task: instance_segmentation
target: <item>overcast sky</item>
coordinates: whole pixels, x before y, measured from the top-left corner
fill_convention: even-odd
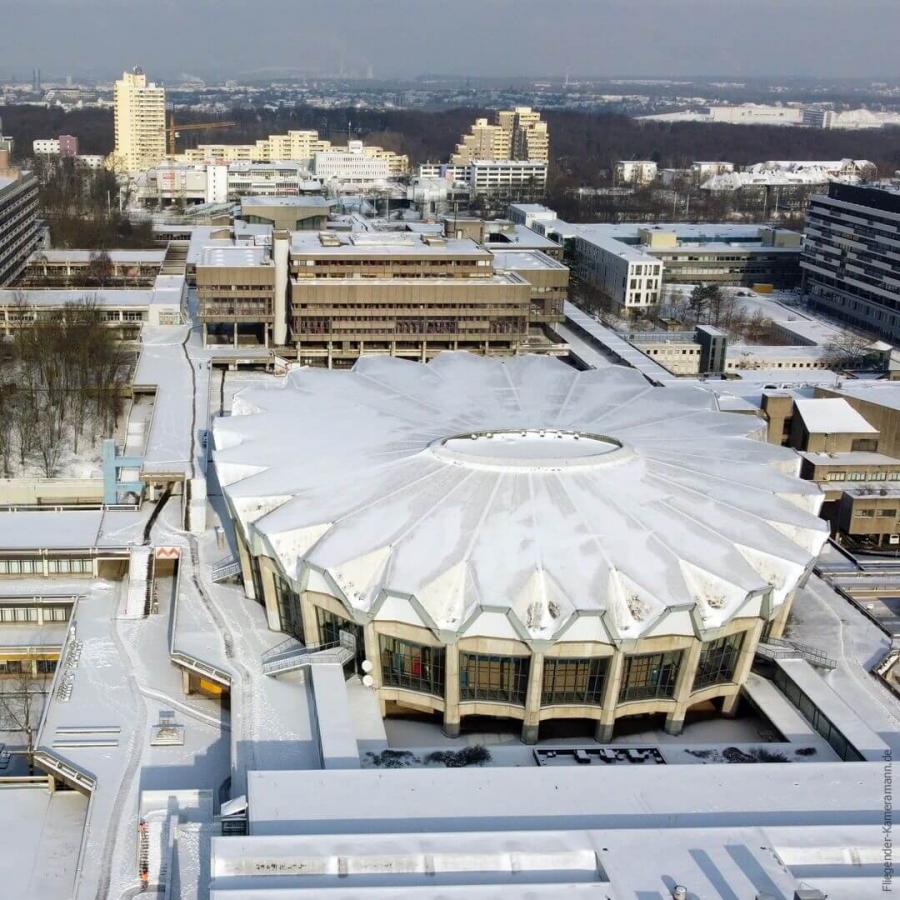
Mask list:
[[[900,75],[900,0],[0,0],[0,68],[7,74],[39,66],[46,73],[115,73],[138,63],[158,77],[295,70],[337,72],[343,58],[345,70],[364,72],[371,64],[377,77],[413,77],[426,73],[480,76],[547,75],[640,76],[724,75],[736,77],[802,75],[846,78]]]

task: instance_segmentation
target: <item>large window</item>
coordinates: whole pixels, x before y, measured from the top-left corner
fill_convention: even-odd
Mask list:
[[[346,631],[353,635],[356,641],[356,660],[351,662],[358,674],[362,671],[361,666],[365,658],[365,646],[363,630],[361,626],[349,620],[317,606],[316,613],[320,642],[324,645],[337,645],[340,641],[340,631]]]
[[[300,643],[305,643],[300,598],[286,579],[277,574],[274,577],[275,592],[282,631],[296,638]]]
[[[733,680],[745,634],[739,633],[703,644],[699,658],[697,670],[693,686],[694,691],[713,685],[728,683]]]
[[[530,665],[530,657],[511,657],[460,653],[460,700],[488,700],[509,703],[524,706],[526,700]]]
[[[608,658],[547,658],[544,662],[542,696],[541,705],[568,704],[602,705],[608,667]]]
[[[256,555],[249,555],[251,575],[256,601],[261,604],[265,603],[262,578],[259,559]]]
[[[432,647],[381,635],[380,646],[383,684],[409,689],[441,697],[444,697],[445,651],[443,647]]]
[[[627,656],[624,661],[623,677],[619,697],[619,702],[659,698],[673,698],[678,673],[681,661],[681,651],[675,652]]]

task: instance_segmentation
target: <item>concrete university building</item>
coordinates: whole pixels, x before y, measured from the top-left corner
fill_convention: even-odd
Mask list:
[[[343,645],[349,664],[372,679],[384,717],[411,711],[432,714],[452,736],[471,715],[520,720],[524,742],[537,741],[542,723],[556,719],[592,720],[599,740],[608,741],[621,717],[662,713],[668,732],[679,733],[689,707],[712,703],[725,714],[733,711],[760,638],[780,637],[794,596],[827,538],[828,527],[817,515],[824,497],[817,485],[798,479],[801,459],[792,450],[765,443],[763,420],[718,412],[711,394],[689,386],[651,387],[638,372],[618,367],[580,372],[551,357],[527,356],[504,360],[447,352],[426,365],[390,358],[361,358],[350,372],[298,369],[279,387],[248,388],[236,396],[231,416],[214,421],[215,464],[236,529],[245,591],[265,606],[269,624],[308,646]]]
[[[808,208],[804,247],[800,263],[807,292],[813,305],[842,320],[876,332],[893,342],[900,338],[900,194],[897,190],[832,183],[827,194],[813,196]]]
[[[23,172],[9,177],[0,174],[0,287],[12,283],[23,271],[31,254],[39,244],[41,233],[37,221],[38,181],[30,172]]]

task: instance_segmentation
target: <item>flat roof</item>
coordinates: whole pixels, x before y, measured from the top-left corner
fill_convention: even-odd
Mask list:
[[[498,249],[488,245],[487,249],[493,254],[495,268],[517,271],[534,270],[567,270],[566,266],[539,250],[535,249]]]
[[[639,827],[643,831],[654,829],[818,824],[827,825],[880,824],[883,765],[876,763],[845,765],[833,763],[784,764],[762,763],[751,765],[592,767],[426,768],[329,771],[249,771],[247,779],[251,834],[260,835],[295,834],[415,833],[437,831]]]
[[[0,306],[13,306],[21,300],[29,306],[42,307],[62,307],[70,303],[93,302],[102,307],[149,307],[153,297],[153,290],[145,289],[105,289],[82,288],[78,289],[0,289]]]
[[[865,759],[884,762],[890,752],[888,745],[878,736],[805,659],[777,659],[773,661],[806,695],[811,701],[841,733],[846,739]]]
[[[231,246],[208,246],[203,248],[198,263],[198,267],[248,267],[272,265],[268,251],[265,246],[233,245]]]
[[[879,405],[894,410],[900,411],[900,382],[892,381],[877,381],[849,380],[843,379],[839,385],[831,389],[844,396]]]
[[[88,262],[97,255],[98,251],[85,249],[46,249],[33,252],[29,258],[29,262],[38,262],[44,260],[57,263],[73,262]],[[112,249],[104,252],[114,262],[162,262],[166,254],[166,249]]]
[[[794,404],[807,429],[812,434],[860,433],[877,434],[879,430],[873,426],[843,398],[797,398]]]
[[[364,232],[327,232],[327,242],[323,243],[321,233],[313,231],[293,231],[291,235],[291,253],[297,255],[301,254],[367,257],[385,255],[407,256],[411,255],[434,256],[467,256],[489,259],[488,251],[470,239],[458,238],[444,238],[437,240],[429,240],[430,236],[409,232],[368,231]]]
[[[806,451],[799,454],[804,458],[818,466],[831,465],[893,465],[900,466],[900,459],[876,452],[852,451],[836,453],[814,452]]]
[[[312,196],[308,195],[296,196],[245,196],[241,198],[241,208],[248,207],[328,207],[329,201],[323,196]]]

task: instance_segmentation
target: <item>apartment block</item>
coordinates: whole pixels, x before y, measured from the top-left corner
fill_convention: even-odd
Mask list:
[[[131,72],[123,73],[123,77],[115,83],[114,103],[115,137],[114,163],[117,171],[131,173],[142,171],[155,165],[166,157],[165,88],[148,81],[141,68],[136,68]]]
[[[29,257],[38,245],[40,234],[37,220],[38,182],[32,174],[26,172],[14,177],[0,176],[0,287],[12,283],[24,270]]]
[[[615,184],[634,184],[640,186],[650,184],[656,180],[658,167],[656,162],[647,160],[633,161],[618,161],[615,167]]]
[[[376,145],[366,145],[361,141],[349,141],[347,146],[333,146],[331,141],[320,138],[316,130],[292,130],[284,134],[275,134],[251,144],[204,144],[186,150],[180,158],[189,163],[256,163],[297,162],[310,169],[314,166],[318,155],[325,153],[353,155],[356,171],[360,170],[363,164],[355,159],[356,154],[379,162],[371,169],[378,172],[377,178],[399,177],[409,172],[409,157]]]
[[[517,107],[512,110],[497,111],[493,124],[485,118],[477,119],[468,133],[462,136],[450,161],[453,166],[465,166],[479,160],[514,160],[549,161],[549,135],[547,123],[541,119],[540,113],[528,107]]]
[[[827,193],[812,197],[807,212],[804,247],[800,261],[805,288],[814,306],[843,321],[865,328],[895,342],[900,336],[900,194],[897,190],[832,183]]]

